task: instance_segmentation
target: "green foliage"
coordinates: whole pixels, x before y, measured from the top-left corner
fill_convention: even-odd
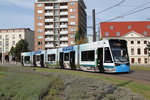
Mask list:
[[[28,46],[28,44],[25,40],[21,39],[16,45],[14,48],[13,45],[9,53],[10,54],[13,56],[17,57],[17,58],[20,62],[21,57],[21,53],[24,52],[25,52],[29,51]]]
[[[83,44],[88,42],[88,40],[81,28],[79,28],[79,29],[76,33],[75,39],[76,45],[78,45]]]

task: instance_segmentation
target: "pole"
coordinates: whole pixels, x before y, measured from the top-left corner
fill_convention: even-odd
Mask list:
[[[2,65],[4,65],[4,40],[3,38],[3,42],[2,46],[3,44],[2,51]]]
[[[96,30],[95,25],[96,27],[95,22],[95,10],[94,8],[92,12],[93,14],[93,42],[97,41],[96,40]]]

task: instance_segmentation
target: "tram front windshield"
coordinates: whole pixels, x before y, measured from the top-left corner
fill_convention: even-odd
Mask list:
[[[126,41],[124,40],[110,40],[109,43],[110,41],[110,45],[112,52],[113,57],[115,62],[128,62],[129,60],[128,54]]]

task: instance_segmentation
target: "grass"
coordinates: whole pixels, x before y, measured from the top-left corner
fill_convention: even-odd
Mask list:
[[[55,99],[49,99],[51,98],[52,98],[59,94],[59,92],[57,92],[60,87],[56,87],[57,85],[62,86],[59,84],[62,84],[60,80],[53,77],[49,77],[49,76],[46,77],[42,75],[32,74],[19,73],[13,72],[4,72],[0,71],[0,99],[3,100],[38,100],[40,97],[42,100],[57,100]],[[45,94],[47,99],[42,99],[43,98],[45,97]],[[56,99],[59,100],[61,99]],[[47,96],[48,93],[48,97]],[[3,77],[4,76],[6,77]],[[51,88],[53,89],[50,89]]]
[[[0,100],[5,100],[10,98],[14,98],[11,100],[22,100],[22,98],[26,100],[36,100],[40,97],[38,96],[47,95],[41,100],[61,100],[61,97],[59,97],[59,94],[61,94],[63,85],[63,83],[59,78],[48,76],[46,77],[41,75],[29,74],[7,72],[5,72],[5,70],[1,71],[0,72],[0,98],[6,98]],[[103,75],[97,74],[99,73],[94,73],[94,74],[89,72],[75,71],[67,70],[55,69],[28,67],[15,67],[18,68],[35,69],[35,71],[40,72],[45,72],[58,73],[70,75],[76,75],[78,76],[92,78],[98,80],[102,80],[116,85],[119,86],[131,89],[134,92],[141,94],[148,100],[150,99],[150,86],[148,85],[143,84],[130,81],[113,78]]]
[[[139,70],[150,71],[150,67],[141,67],[137,66],[133,66],[132,65],[131,70]]]
[[[149,100],[150,98],[150,94],[149,96],[150,92],[150,86],[148,85],[143,84],[130,81],[122,80],[108,77],[103,75],[104,76],[97,75],[98,73],[93,74],[93,73],[86,72],[76,71],[67,70],[55,69],[49,69],[37,68],[37,71],[44,72],[42,71],[46,72],[44,71],[51,72],[64,74],[73,75],[77,75],[79,76],[92,78],[105,81],[116,85],[119,86],[120,86],[131,89],[133,92],[141,94],[147,99]]]

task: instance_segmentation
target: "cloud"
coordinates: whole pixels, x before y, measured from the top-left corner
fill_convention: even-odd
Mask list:
[[[21,7],[27,9],[33,9],[34,7],[34,1],[36,0],[0,0],[0,5],[13,5]]]

